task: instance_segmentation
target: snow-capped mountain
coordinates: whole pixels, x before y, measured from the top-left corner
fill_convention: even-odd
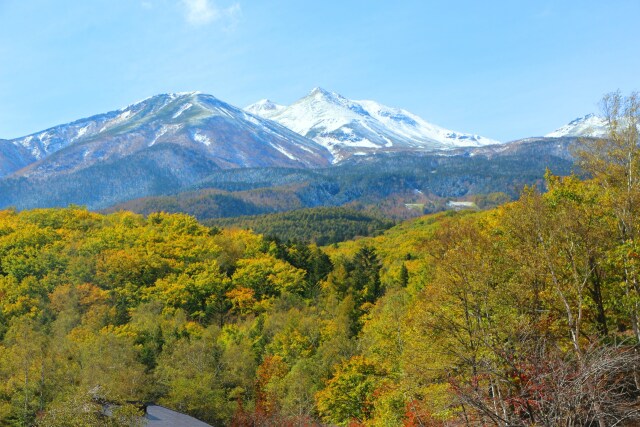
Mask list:
[[[213,173],[222,169],[274,167],[285,168],[311,168],[331,165],[332,155],[326,148],[274,122],[251,114],[211,96],[197,93],[180,93],[154,96],[121,109],[56,127],[21,138],[0,142],[0,207],[13,206],[20,208],[63,206],[72,203],[98,209],[134,198],[171,193],[197,185]]]
[[[563,137],[567,136],[578,137],[603,137],[607,135],[607,123],[604,118],[593,114],[589,114],[576,119],[546,135],[546,137]]]
[[[227,189],[262,188],[270,177],[290,168],[311,168],[328,166],[349,158],[338,167],[348,168],[361,164],[366,166],[386,157],[408,159],[433,152],[437,158],[496,156],[509,148],[507,144],[486,146],[498,142],[479,136],[455,132],[433,125],[402,109],[390,108],[372,101],[351,101],[339,95],[317,88],[305,97],[287,107],[265,100],[244,110],[228,104],[212,96],[195,92],[157,95],[117,110],[58,126],[20,138],[0,141],[0,207],[15,206],[20,209],[78,204],[97,209],[135,198],[169,194],[210,184],[212,179],[228,179],[232,181],[215,184]],[[316,191],[333,194],[335,187],[320,184]],[[215,203],[240,203],[220,196]],[[310,176],[323,173],[316,171],[303,171]],[[383,156],[364,156],[380,152],[389,153]],[[337,169],[327,169],[328,177]]]
[[[244,108],[248,112],[252,114],[257,115],[269,119],[278,113],[286,108],[286,106],[274,103],[268,99],[264,99],[259,101]]]
[[[221,168],[277,166],[288,167],[314,167],[327,165],[331,158],[330,153],[321,146],[274,122],[257,117],[209,95],[194,92],[158,95],[136,103],[122,109],[61,125],[35,134],[5,142],[0,154],[6,154],[8,164],[26,168],[19,171],[19,175],[43,177],[52,174],[67,173],[104,161],[122,158],[162,144],[174,144],[192,150]],[[8,161],[18,157],[20,161]]]
[[[428,151],[466,146],[480,146],[499,143],[497,141],[480,136],[453,131],[434,125],[407,111],[402,109],[388,107],[373,101],[356,101],[350,100],[336,93],[319,88],[315,88],[306,96],[285,108],[262,101],[247,107],[247,111],[275,121],[302,135],[312,139],[329,149],[334,156],[334,161],[339,161],[351,155],[367,154],[378,151]]]

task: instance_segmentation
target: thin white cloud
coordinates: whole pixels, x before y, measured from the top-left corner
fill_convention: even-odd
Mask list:
[[[239,3],[235,3],[225,9],[225,13],[227,22],[225,29],[230,30],[234,29],[241,17],[242,11],[241,7]]]
[[[195,26],[207,25],[216,22],[222,22],[226,25],[233,26],[237,21],[241,12],[240,3],[235,3],[230,6],[225,8],[219,7],[210,0],[180,0],[185,10],[185,17],[188,23]]]

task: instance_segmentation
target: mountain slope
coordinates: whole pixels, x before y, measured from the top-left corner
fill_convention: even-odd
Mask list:
[[[212,96],[195,93],[157,95],[120,110],[96,116],[58,127],[10,142],[29,150],[38,161],[20,172],[19,176],[43,178],[62,173],[71,173],[98,163],[123,158],[134,153],[143,151],[155,145],[166,143],[187,147],[198,152],[221,168],[278,166],[287,167],[314,167],[327,165],[331,156],[325,149],[277,124],[251,115]]]
[[[0,180],[0,207],[12,206],[22,209],[65,206],[69,204],[83,205],[93,209],[99,209],[116,203],[135,198],[163,194],[185,188],[205,178],[219,168],[215,163],[202,156],[200,152],[174,144],[160,144],[146,150],[121,158],[110,159],[70,173],[53,174],[43,179],[36,177],[13,176]]]
[[[576,119],[546,135],[546,137],[603,137],[607,135],[607,123],[605,119],[594,114],[589,114]]]
[[[70,203],[86,205],[91,208],[102,208],[128,199],[174,192],[196,184],[217,170],[254,167],[316,168],[329,165],[332,157],[324,147],[274,122],[255,116],[208,95],[195,93],[157,95],[118,110],[59,126],[22,138],[0,142],[0,196],[0,206],[14,206],[21,208],[63,206]]]
[[[516,198],[524,185],[538,185],[543,189],[545,173],[548,167],[555,174],[566,175],[571,173],[574,164],[568,147],[576,142],[576,138],[532,138],[507,144],[472,148],[465,148],[429,153],[382,153],[367,157],[354,157],[332,167],[312,170],[275,168],[220,170],[213,173],[199,184],[195,189],[173,195],[132,200],[114,207],[109,210],[130,210],[146,214],[157,211],[189,213],[202,220],[206,219],[279,212],[317,206],[355,206],[396,218],[402,218],[441,208],[447,200],[500,192]]]
[[[29,149],[21,145],[8,140],[0,140],[0,177],[5,176],[36,161],[37,159]]]
[[[262,101],[247,107],[247,110],[280,123],[296,132],[313,140],[328,148],[333,154],[337,162],[353,155],[362,155],[380,151],[430,151],[465,146],[478,146],[499,143],[493,140],[479,136],[451,131],[432,124],[405,110],[388,107],[372,101],[354,101],[320,88],[315,88],[307,95],[286,108]]]

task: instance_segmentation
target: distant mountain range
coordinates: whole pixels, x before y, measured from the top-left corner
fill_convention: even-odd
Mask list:
[[[278,105],[266,99],[244,108],[251,113],[277,122],[294,131],[315,141],[328,149],[334,156],[336,162],[354,155],[367,155],[373,152],[422,151],[431,151],[459,147],[480,146],[500,143],[498,141],[480,136],[449,130],[432,124],[405,110],[385,106],[374,101],[358,101],[350,100],[334,92],[330,92],[320,88],[315,88],[306,96],[288,106]]]
[[[209,188],[231,191],[279,186],[279,190],[309,185],[325,189],[335,173],[350,177],[334,198],[302,191],[300,206],[334,205],[361,200],[351,185],[354,181],[380,186],[366,202],[379,202],[386,197],[406,191],[460,196],[535,181],[538,172],[529,171],[529,181],[520,181],[512,171],[495,171],[495,176],[501,176],[501,185],[477,184],[479,163],[487,171],[485,163],[465,160],[473,157],[486,159],[507,158],[539,166],[539,162],[523,155],[543,157],[560,162],[566,170],[567,156],[557,154],[566,148],[571,136],[587,134],[599,122],[592,116],[577,120],[551,134],[563,138],[535,141],[548,154],[531,152],[527,141],[503,144],[485,137],[444,129],[402,109],[387,107],[372,101],[352,101],[332,92],[317,88],[288,107],[265,100],[241,109],[208,95],[195,92],[157,95],[117,110],[58,126],[20,138],[0,141],[0,207],[13,206],[20,208],[62,206],[72,203],[99,209],[135,199]],[[419,180],[421,187],[411,184],[412,174],[398,165],[407,162],[414,156],[422,157],[424,165],[446,165],[433,170],[438,176]],[[297,203],[266,207],[253,202],[206,217],[227,216],[236,212],[255,213],[285,210]],[[390,155],[397,170],[393,179],[406,180],[404,185],[388,187],[383,176],[368,166],[387,167]],[[320,170],[321,179],[305,179],[306,172],[280,174],[281,170],[292,171]],[[260,182],[246,182],[259,174],[270,178]],[[445,179],[455,166],[455,184]],[[439,161],[449,157],[464,159],[460,161]],[[439,189],[427,188],[437,180]],[[367,192],[361,185],[356,192]]]

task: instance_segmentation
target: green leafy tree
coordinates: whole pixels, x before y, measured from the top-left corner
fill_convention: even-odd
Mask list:
[[[374,410],[376,390],[381,386],[384,372],[379,366],[360,356],[354,356],[337,368],[333,377],[327,383],[325,388],[316,394],[318,410],[326,421],[340,425],[345,425],[354,420],[362,423],[372,418]]]
[[[618,249],[612,252],[612,256],[616,261],[624,287],[625,308],[628,313],[637,342],[640,342],[640,271],[633,255],[635,247],[640,236],[640,168],[640,142],[639,137],[640,115],[640,95],[636,91],[624,97],[619,91],[605,95],[601,102],[601,109],[607,124],[607,133],[604,138],[590,139],[583,139],[575,150],[581,167],[593,176],[609,197],[608,202],[617,222],[617,230],[616,234]]]

